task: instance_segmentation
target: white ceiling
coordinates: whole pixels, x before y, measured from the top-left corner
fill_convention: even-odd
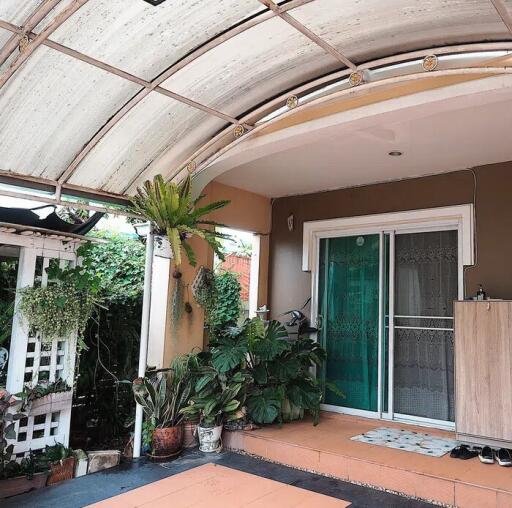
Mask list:
[[[427,103],[379,114],[364,116],[319,130],[307,129],[289,139],[281,139],[269,144],[260,143],[252,151],[252,160],[243,162],[219,176],[216,181],[271,197],[300,194],[446,172],[487,164],[512,160],[512,88],[498,88],[492,91],[457,97],[433,103]],[[392,150],[403,151],[403,156],[395,157],[387,155]]]

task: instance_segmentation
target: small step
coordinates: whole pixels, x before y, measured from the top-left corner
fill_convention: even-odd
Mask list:
[[[465,461],[452,459],[447,455],[443,457],[429,457],[414,453],[351,441],[351,437],[382,426],[382,422],[362,418],[337,415],[324,415],[319,425],[314,427],[311,422],[306,421],[249,431],[224,432],[224,446],[229,449],[254,455],[270,461],[355,483],[368,485],[424,500],[462,508],[512,508],[512,470],[494,465],[483,465],[476,459]],[[431,429],[404,425],[400,427],[430,433]],[[445,432],[432,430],[437,435],[451,435]],[[386,422],[385,426],[400,426]]]

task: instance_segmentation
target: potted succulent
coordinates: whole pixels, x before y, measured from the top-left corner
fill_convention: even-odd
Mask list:
[[[172,258],[177,266],[181,264],[182,257],[181,253],[183,249],[191,265],[196,266],[195,255],[188,241],[192,236],[197,236],[206,240],[220,258],[224,259],[219,238],[229,238],[229,235],[215,231],[215,227],[221,225],[204,217],[210,213],[227,205],[229,201],[224,200],[211,203],[201,207],[197,205],[206,196],[202,195],[194,200],[192,196],[192,184],[190,175],[179,184],[164,181],[162,175],[156,175],[152,181],[146,181],[143,186],[137,189],[137,193],[132,200],[135,211],[151,222],[155,230],[155,255]]]
[[[146,377],[136,379],[132,385],[134,396],[137,403],[141,405],[146,416],[145,429],[145,441],[151,445],[150,457],[157,461],[171,458],[178,455],[182,451],[184,435],[183,421],[185,417],[181,410],[186,406],[192,392],[192,375],[188,363],[188,354],[176,358],[172,363],[170,368],[155,372]]]
[[[14,397],[8,392],[4,390],[0,390],[0,499],[15,495],[45,486],[48,474],[46,464],[37,460],[31,452],[25,459],[17,460],[13,455],[14,445],[7,442],[16,438],[15,427],[15,422],[25,416],[24,414],[15,412],[17,407],[21,404],[21,400]]]

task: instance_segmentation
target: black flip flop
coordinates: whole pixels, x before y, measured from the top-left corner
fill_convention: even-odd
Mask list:
[[[452,450],[450,454],[450,457],[459,459],[463,460],[467,460],[475,457],[478,456],[478,451],[472,450],[471,451],[467,445],[459,445]]]

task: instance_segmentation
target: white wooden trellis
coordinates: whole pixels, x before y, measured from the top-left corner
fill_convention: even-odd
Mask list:
[[[76,336],[64,340],[56,339],[49,345],[42,345],[40,340],[30,334],[26,323],[18,310],[19,299],[17,295],[15,302],[15,309],[10,346],[6,388],[11,394],[21,393],[26,385],[33,387],[43,380],[53,382],[62,378],[69,386],[73,386],[76,355]],[[0,225],[0,244],[19,247],[19,257],[17,281],[17,289],[32,286],[36,284],[47,285],[46,269],[53,260],[58,260],[59,266],[75,266],[77,262],[76,250],[82,241],[77,238],[37,233],[25,227],[15,228],[7,228]],[[56,401],[33,409],[17,423],[17,439],[13,442],[16,456],[22,456],[30,450],[35,451],[57,442],[68,446],[72,404],[71,394],[55,397]]]

